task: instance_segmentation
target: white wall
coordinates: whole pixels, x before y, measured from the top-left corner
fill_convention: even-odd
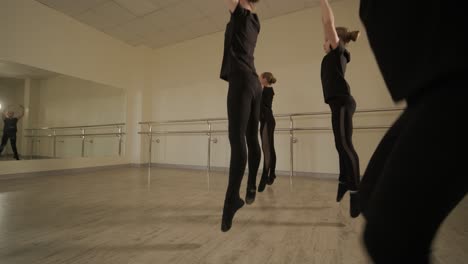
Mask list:
[[[30,128],[47,127],[55,127],[125,123],[126,109],[126,99],[125,90],[63,75],[57,76],[39,81],[39,86],[31,89],[38,92],[32,99],[30,103],[36,106],[29,111],[34,113],[38,116],[28,124]],[[114,136],[111,137],[88,137],[85,144],[85,156],[92,156],[97,157],[118,155],[119,139]],[[81,157],[81,138],[59,137],[56,147],[56,155],[61,158],[68,157]],[[33,146],[35,156],[53,157],[53,138],[43,138]],[[100,128],[88,130],[87,133],[97,133],[118,132],[117,128]],[[67,130],[59,130],[56,134],[81,134],[80,129],[69,129]],[[32,153],[29,147],[27,154]]]
[[[329,110],[328,106],[324,103],[320,79],[320,65],[324,54],[322,47],[322,31],[319,8],[314,8],[272,19],[263,22],[256,52],[256,64],[258,72],[271,71],[277,76],[278,82],[275,86],[274,113],[310,112]],[[227,84],[218,78],[222,53],[224,32],[214,34],[158,50],[153,57],[153,120],[182,119],[209,117],[226,117],[226,106]],[[394,106],[387,92],[364,33],[362,37],[357,43],[351,43],[349,48],[352,54],[352,60],[348,67],[347,77],[359,109],[390,107]],[[295,169],[299,171],[330,173],[338,172],[337,154],[334,146],[332,132],[301,133],[297,135],[299,142],[295,147]],[[161,137],[161,143],[157,144],[153,162],[175,164],[206,165],[206,141],[205,137],[189,136]],[[350,28],[363,30],[358,15],[358,1],[346,0],[333,4],[337,25],[344,25]],[[354,141],[361,160],[361,165],[363,170],[384,131],[355,131]],[[216,136],[221,141],[213,147],[213,165],[227,167],[229,160],[229,144],[226,136]],[[289,170],[289,139],[287,135],[276,136],[279,170]],[[355,117],[355,126],[390,124],[396,115],[366,116]],[[303,126],[330,126],[330,119],[326,117],[297,123]],[[288,123],[279,121],[277,127],[288,127]]]
[[[26,83],[25,87],[27,94],[25,97],[25,105],[28,109],[25,116],[25,122],[28,128],[31,128],[39,125],[39,118],[41,110],[40,91],[41,93],[41,80],[37,79],[26,79]]]
[[[128,94],[126,121],[128,125],[126,141],[126,155],[122,158],[71,159],[66,162],[59,160],[50,161],[43,163],[32,161],[18,161],[4,162],[0,168],[0,174],[59,169],[68,168],[122,164],[131,162],[140,163],[140,137],[137,133],[137,123],[142,117],[142,111],[147,105],[136,105],[140,102],[144,103],[149,101],[141,100],[144,92],[148,85],[149,79],[145,70],[148,66],[147,55],[149,51],[143,48],[134,48],[114,39],[67,16],[51,9],[33,0],[0,0],[0,34],[3,38],[0,42],[0,59],[23,64],[111,86],[125,89]]]
[[[62,126],[85,125],[119,123],[125,121],[126,102],[125,97],[125,90],[94,82],[61,75],[40,81],[39,102],[40,100],[37,124],[30,124],[35,127],[50,126]]]

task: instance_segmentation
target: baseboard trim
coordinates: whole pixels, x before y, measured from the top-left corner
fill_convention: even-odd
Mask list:
[[[20,173],[8,174],[0,175],[0,180],[5,180],[10,179],[30,177],[49,176],[54,176],[58,175],[87,173],[105,170],[117,169],[122,168],[143,168],[148,167],[148,163],[132,163],[130,164],[125,164],[79,168],[45,171],[41,171],[24,173]],[[206,166],[192,165],[173,164],[159,163],[152,163],[150,167],[155,168],[176,169],[185,170],[190,170],[205,171],[207,170]],[[332,180],[338,180],[338,174],[327,173],[305,172],[298,172],[294,172],[294,177],[309,177],[317,179]],[[211,171],[216,172],[221,172],[228,173],[229,168],[225,167],[215,167],[211,167]],[[291,172],[287,171],[278,170],[276,172],[277,176],[289,176]],[[258,172],[261,173],[261,170]]]
[[[206,166],[192,165],[173,164],[159,163],[152,163],[150,167],[159,168],[175,169],[192,170],[205,171],[207,170]],[[328,173],[307,172],[299,171],[294,171],[294,177],[310,177],[318,179],[333,180],[337,180],[339,175],[338,174]],[[211,171],[216,172],[228,172],[230,168],[224,167],[211,167]],[[277,170],[276,173],[279,176],[289,176],[291,172],[287,171]],[[144,164],[132,164],[132,166],[139,167],[148,167],[148,163]],[[258,173],[261,174],[261,168]],[[247,169],[246,172],[247,174]]]

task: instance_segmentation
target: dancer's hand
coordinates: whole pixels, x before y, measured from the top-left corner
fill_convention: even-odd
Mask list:
[[[339,42],[339,38],[335,28],[335,20],[333,12],[328,2],[328,0],[321,0],[321,4],[322,22],[324,33],[324,37],[325,45],[328,41],[330,46],[334,49],[338,46]]]
[[[239,0],[226,0],[226,1],[228,8],[232,14],[234,12],[236,8],[239,3]]]

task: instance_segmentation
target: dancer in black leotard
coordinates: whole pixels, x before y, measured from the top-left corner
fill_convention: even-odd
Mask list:
[[[321,0],[322,14],[322,20],[324,29],[325,37],[324,49],[327,54],[323,59],[321,67],[321,77],[325,102],[330,106],[332,113],[332,123],[336,148],[338,152],[339,156],[340,171],[337,198],[338,203],[349,189],[350,193],[350,213],[352,217],[357,217],[360,213],[358,197],[358,190],[360,178],[359,165],[359,159],[352,142],[352,135],[353,129],[352,118],[356,108],[356,103],[350,92],[350,88],[344,77],[347,63],[350,61],[350,54],[345,47],[351,40],[356,41],[359,35],[359,31],[350,32],[345,28],[341,27],[335,28],[333,13],[327,0]]]
[[[17,149],[16,143],[17,137],[17,124],[19,120],[23,117],[24,113],[24,107],[20,106],[23,110],[23,111],[19,116],[15,117],[15,113],[13,111],[9,111],[2,113],[2,117],[4,122],[3,133],[3,134],[0,147],[0,156],[3,151],[9,139],[14,154],[14,158],[19,161],[19,155]]]
[[[276,154],[274,144],[274,134],[276,123],[274,116],[273,117],[272,103],[275,92],[271,86],[276,83],[276,79],[271,72],[265,72],[261,74],[260,79],[263,88],[262,97],[262,104],[260,118],[261,125],[260,126],[260,132],[264,157],[264,164],[262,176],[259,184],[258,191],[263,192],[265,188],[266,184],[272,185],[276,177],[275,171],[276,165]]]
[[[262,89],[254,64],[254,52],[260,28],[260,21],[254,12],[254,6],[259,0],[226,0],[231,14],[230,20],[226,28],[224,53],[221,74],[221,78],[229,82],[229,87],[227,103],[229,130],[229,138],[231,149],[231,156],[228,187],[225,198],[221,228],[224,233],[232,227],[232,220],[237,210],[245,204],[239,193],[241,184],[247,161],[247,154],[246,143],[248,148],[248,159],[249,171],[246,195],[246,203],[250,204],[254,202],[256,194],[256,177],[261,157],[261,152],[258,137],[258,130]]]
[[[468,98],[465,88],[468,82],[466,60],[466,47],[458,40],[467,33],[465,9],[462,1],[448,1],[440,0],[426,1],[422,5],[420,1],[361,0],[360,17],[366,29],[369,42],[392,98],[396,101],[406,100],[407,106],[403,113],[383,138],[372,157],[364,174],[360,188],[362,203],[362,212],[366,219],[364,242],[374,262],[378,264],[393,263],[412,263],[425,264],[430,263],[431,253],[431,244],[442,222],[468,192],[468,178],[466,172],[466,158],[464,150],[467,145],[467,137],[464,126],[468,111],[466,105]]]

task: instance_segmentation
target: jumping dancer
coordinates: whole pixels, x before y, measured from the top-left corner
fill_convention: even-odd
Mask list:
[[[262,89],[254,64],[254,52],[260,28],[260,23],[258,17],[254,12],[256,0],[226,0],[231,15],[230,20],[226,27],[224,53],[220,77],[229,83],[227,103],[229,139],[231,148],[231,156],[229,174],[229,181],[225,199],[222,219],[221,230],[226,233],[231,227],[233,218],[237,210],[243,207],[244,203],[239,194],[242,180],[248,158],[249,171],[245,203],[250,204],[254,202],[256,194],[256,177],[261,157],[261,152],[258,137],[258,131]],[[248,148],[248,157],[247,152],[246,144]]]
[[[276,123],[272,109],[272,104],[274,95],[274,91],[272,85],[276,83],[276,79],[271,72],[263,72],[260,77],[260,81],[263,89],[262,96],[262,104],[260,118],[260,131],[264,160],[264,164],[262,176],[259,184],[258,191],[263,192],[267,184],[271,186],[276,178],[275,170],[276,166],[276,154],[274,144],[274,134]]]
[[[327,54],[322,60],[321,71],[321,77],[323,90],[325,101],[330,106],[332,114],[332,124],[336,148],[338,152],[340,169],[337,197],[337,201],[340,201],[348,190],[350,191],[350,213],[351,217],[356,217],[360,214],[358,192],[360,178],[359,159],[352,142],[353,125],[352,120],[356,107],[356,103],[354,99],[351,95],[350,88],[345,78],[346,67],[350,60],[350,53],[345,47],[351,40],[356,41],[359,35],[359,31],[354,31],[350,32],[347,28],[341,27],[335,28],[334,16],[330,6],[327,0],[321,0],[322,20],[325,38],[324,49]]]

